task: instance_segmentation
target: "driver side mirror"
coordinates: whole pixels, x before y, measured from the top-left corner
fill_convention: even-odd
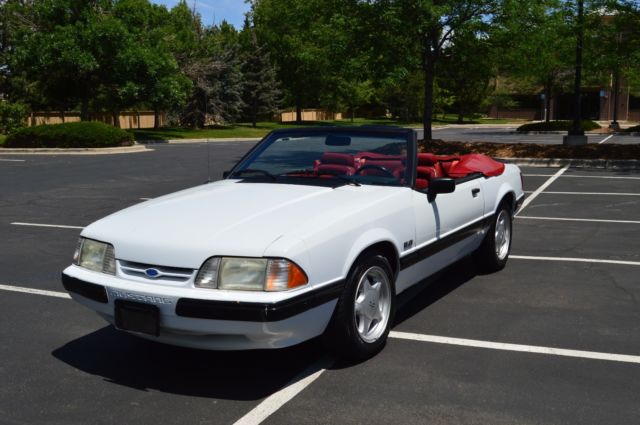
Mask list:
[[[454,179],[450,178],[437,178],[430,180],[429,185],[426,191],[429,202],[433,202],[436,198],[437,194],[451,193],[455,191],[456,183]]]

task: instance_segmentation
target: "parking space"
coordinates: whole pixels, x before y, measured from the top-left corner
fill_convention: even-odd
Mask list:
[[[0,419],[9,423],[88,423],[181,423],[290,423],[374,423],[513,424],[517,423],[640,424],[640,305],[640,173],[573,169],[522,167],[526,192],[531,200],[514,220],[512,257],[503,272],[487,275],[479,274],[472,259],[466,259],[425,282],[412,296],[402,296],[391,339],[379,356],[358,365],[328,359],[317,340],[286,350],[224,353],[182,349],[149,342],[116,331],[92,313],[64,297],[59,280],[60,272],[69,262],[81,227],[111,212],[150,198],[202,183],[211,175],[215,180],[251,147],[251,143],[158,145],[153,152],[127,155],[83,156],[25,156],[0,165],[0,195]],[[14,292],[24,288],[51,291],[59,294]],[[556,176],[543,192],[535,192]]]

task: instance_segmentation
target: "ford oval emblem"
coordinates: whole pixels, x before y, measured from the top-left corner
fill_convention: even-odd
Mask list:
[[[153,268],[148,268],[150,269],[146,269],[145,272],[144,272],[147,277],[153,278],[158,277],[160,273],[157,269]]]

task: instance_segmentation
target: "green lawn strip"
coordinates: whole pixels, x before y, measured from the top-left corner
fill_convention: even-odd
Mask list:
[[[0,146],[3,146],[6,139],[6,135],[0,134]]]
[[[161,140],[234,138],[243,138],[262,137],[272,130],[282,128],[295,128],[312,126],[391,125],[421,128],[423,123],[417,122],[404,122],[388,119],[373,119],[357,118],[353,120],[348,119],[342,120],[302,122],[302,124],[273,122],[259,122],[255,128],[246,123],[242,123],[230,126],[211,127],[203,129],[195,129],[171,127],[165,127],[158,129],[135,129],[129,130],[138,141]],[[482,118],[478,120],[465,121],[464,124],[502,124],[522,121],[487,119]],[[441,117],[434,121],[434,126],[454,124],[457,118],[450,116],[443,118]]]

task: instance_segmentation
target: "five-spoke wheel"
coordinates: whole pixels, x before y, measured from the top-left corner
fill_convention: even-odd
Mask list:
[[[370,357],[377,353],[385,344],[393,318],[395,306],[395,289],[392,270],[388,260],[382,255],[372,252],[365,252],[356,262],[349,273],[344,290],[339,300],[330,323],[325,334],[325,341],[331,350],[342,356],[355,360],[362,360]]]

